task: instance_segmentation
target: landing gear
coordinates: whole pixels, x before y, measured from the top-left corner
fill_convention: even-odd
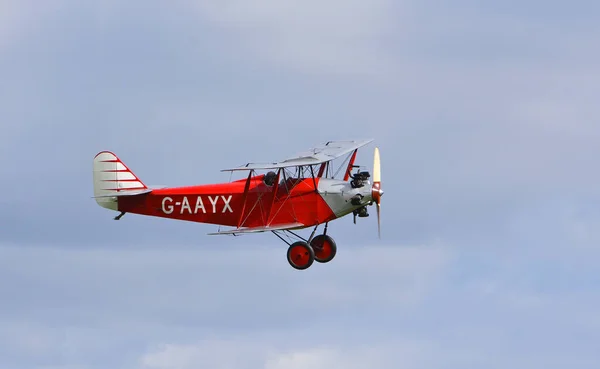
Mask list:
[[[327,235],[327,222],[323,234],[313,237],[316,232],[318,226],[317,225],[307,240],[290,230],[272,231],[273,235],[274,234],[289,246],[287,253],[287,260],[292,267],[298,270],[303,270],[307,269],[316,261],[320,263],[328,263],[336,256],[337,248],[335,241],[331,237]],[[292,243],[291,236],[299,240]],[[288,239],[284,238],[281,234],[285,235]]]
[[[294,268],[299,270],[303,270],[309,268],[313,263],[315,259],[315,252],[311,246],[307,243],[303,241],[298,241],[291,244],[288,249],[287,254],[287,259],[290,265]]]
[[[337,247],[335,241],[328,235],[323,234],[317,236],[312,239],[310,244],[314,250],[315,258],[316,261],[322,263],[326,263],[332,260],[335,256],[337,251]]]

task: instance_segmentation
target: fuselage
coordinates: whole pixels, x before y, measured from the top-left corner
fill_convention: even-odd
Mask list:
[[[348,214],[371,201],[371,185],[367,184],[360,188],[352,188],[349,182],[324,178],[290,178],[268,186],[264,180],[264,175],[227,183],[156,189],[145,195],[118,198],[117,210],[123,212],[204,223],[238,227],[250,227],[275,226],[280,224],[301,223],[307,227],[327,222]],[[358,193],[362,196],[360,204],[351,201]]]

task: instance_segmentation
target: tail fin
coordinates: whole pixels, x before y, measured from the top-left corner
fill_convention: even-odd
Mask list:
[[[113,210],[118,210],[117,198],[121,196],[128,196],[151,192],[149,188],[113,153],[108,151],[102,151],[95,156],[93,163],[93,181],[94,197],[99,206]]]

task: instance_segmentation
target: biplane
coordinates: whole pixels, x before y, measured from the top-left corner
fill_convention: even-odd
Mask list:
[[[279,162],[265,163],[250,163],[237,167],[221,170],[229,173],[248,172],[244,178],[223,183],[197,185],[181,187],[148,187],[111,151],[102,151],[95,156],[93,162],[93,180],[94,198],[101,207],[120,212],[114,219],[118,220],[127,213],[218,225],[218,231],[208,235],[237,235],[261,232],[271,232],[288,245],[287,260],[292,267],[299,270],[307,269],[315,262],[328,263],[336,256],[337,246],[333,238],[327,234],[328,223],[352,213],[356,224],[356,218],[369,217],[367,207],[376,204],[378,229],[380,238],[380,209],[382,192],[379,148],[374,150],[372,183],[370,172],[360,170],[361,166],[354,164],[358,149],[374,140],[370,140],[331,141]],[[308,238],[300,237],[298,229],[314,228]],[[342,156],[346,158],[336,170],[334,161]],[[315,235],[320,225],[325,225],[322,234]]]

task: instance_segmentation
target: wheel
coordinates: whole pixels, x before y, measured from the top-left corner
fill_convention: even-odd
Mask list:
[[[313,263],[315,259],[315,254],[313,249],[308,243],[301,241],[297,241],[290,245],[287,252],[287,258],[290,265],[294,268],[299,270],[303,270],[309,268]]]
[[[314,250],[315,258],[316,261],[322,263],[326,263],[332,260],[335,256],[337,251],[337,247],[335,242],[330,236],[326,235],[318,235],[311,240],[311,245]]]

